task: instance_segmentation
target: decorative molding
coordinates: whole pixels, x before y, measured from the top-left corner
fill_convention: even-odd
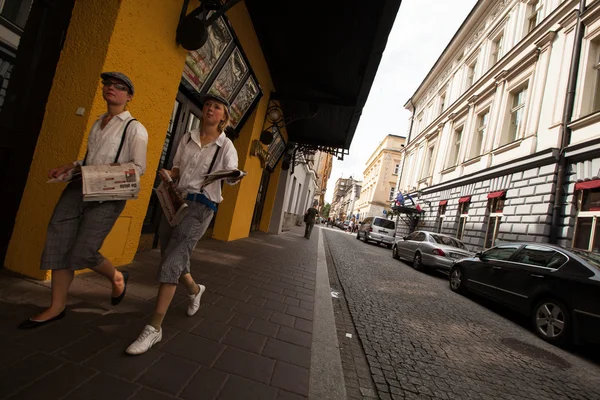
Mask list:
[[[494,77],[497,87],[498,86],[502,84],[506,81],[506,76],[508,75],[509,71],[510,70],[502,70],[501,72]]]
[[[263,168],[264,169],[266,165],[266,159],[267,161],[269,155],[268,152],[263,146],[260,142],[261,141],[254,139],[256,140],[253,140],[250,152],[250,155],[258,157],[260,161],[262,169]]]
[[[569,30],[569,28],[573,28],[575,25],[577,18],[579,14],[579,10],[573,10],[565,16],[565,17],[558,21],[558,25],[562,28],[566,30]]]
[[[541,37],[538,41],[534,42],[535,45],[542,51],[543,51],[550,47],[550,46],[556,37],[558,32],[554,31],[549,31]]]
[[[522,58],[520,62],[507,72],[505,79],[509,81],[535,63],[539,60],[540,50],[536,48],[536,49],[530,52],[526,57]]]
[[[479,95],[472,95],[467,101],[469,107],[473,107],[476,102],[478,101],[479,97]]]

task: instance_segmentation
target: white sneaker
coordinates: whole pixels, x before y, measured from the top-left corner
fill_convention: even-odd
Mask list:
[[[137,355],[142,354],[149,350],[152,346],[162,340],[162,329],[157,329],[150,325],[146,325],[137,340],[130,345],[126,350],[126,353],[130,355]]]
[[[200,307],[200,300],[202,295],[205,290],[205,286],[202,285],[198,285],[199,289],[198,293],[194,295],[189,295],[190,302],[187,311],[187,315],[189,316],[193,316],[197,312]]]

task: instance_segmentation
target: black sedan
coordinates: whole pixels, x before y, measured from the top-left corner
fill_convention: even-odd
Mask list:
[[[508,306],[531,317],[534,330],[543,339],[549,342],[558,344],[571,340],[600,343],[600,254],[542,244],[520,243],[507,243],[492,248],[473,257],[457,261],[452,267],[449,275],[450,287],[454,292],[472,291]]]

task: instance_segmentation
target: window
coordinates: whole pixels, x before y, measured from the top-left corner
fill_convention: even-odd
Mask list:
[[[434,150],[434,146],[430,146],[427,150],[427,152],[425,158],[425,163],[421,172],[421,178],[425,178],[431,176],[431,168],[433,164]]]
[[[392,220],[390,220],[382,218],[375,218],[372,225],[386,229],[394,230],[395,228],[395,222]]]
[[[484,248],[489,248],[493,246],[497,239],[499,228],[503,214],[503,209],[505,200],[502,196],[501,198],[493,198],[488,200],[488,207],[489,217],[487,229],[484,244]]]
[[[528,7],[528,24],[527,33],[530,33],[538,24],[541,21],[543,4],[541,0],[537,0],[530,3]]]
[[[500,34],[496,36],[496,38],[492,40],[491,52],[490,59],[490,68],[501,58],[503,54],[502,53],[504,37],[504,32],[501,32]]]
[[[443,201],[445,202],[440,202],[440,204],[438,210],[438,215],[437,232],[441,234],[442,228],[443,220],[445,217],[447,205],[447,201]]]
[[[390,186],[389,199],[392,200],[395,198],[395,192],[396,190],[394,186],[392,186],[391,188]]]
[[[591,43],[591,57],[593,57],[593,62],[592,67],[594,71],[593,76],[595,80],[594,86],[593,101],[593,107],[592,112],[600,110],[600,40],[596,40]]]
[[[539,267],[554,268],[556,269],[564,264],[568,260],[567,257],[550,248],[541,246],[528,245],[517,254],[514,260],[516,262]]]
[[[459,223],[457,231],[457,239],[462,240],[463,240],[464,235],[465,227],[468,217],[468,212],[470,204],[470,202],[464,202],[459,204],[458,216],[459,218]]]
[[[417,128],[416,132],[417,134],[420,133],[423,128],[424,130],[423,119],[423,112],[421,112],[417,118]]]
[[[484,141],[489,119],[489,113],[490,115],[489,109],[477,115],[477,130],[474,134],[473,139],[470,150],[469,158],[471,159],[480,156],[483,152],[483,147]]]
[[[440,114],[444,112],[446,109],[446,100],[447,95],[445,90],[440,96]]]
[[[458,161],[460,148],[464,126],[455,129],[450,146],[450,153],[447,160],[446,169],[456,165]]]
[[[510,122],[505,135],[503,135],[500,145],[508,144],[518,139],[520,129],[523,123],[524,113],[527,91],[527,85],[514,91],[510,97]]]
[[[0,16],[4,18],[15,25],[21,29],[24,29],[27,20],[33,0],[0,0]]]
[[[392,174],[397,175],[399,174],[400,167],[400,164],[395,164],[394,173]]]
[[[501,245],[488,250],[483,253],[482,258],[496,260],[508,260],[520,247],[520,245]]]
[[[413,232],[415,233],[411,235],[409,240],[417,241],[421,242],[426,241],[427,238],[425,233],[423,232]]]
[[[476,79],[476,74],[477,60],[475,60],[468,66],[467,73],[467,78],[465,90],[466,90],[472,86]]]
[[[453,247],[465,250],[467,250],[465,246],[459,241],[458,241],[451,237],[447,236],[434,234],[430,234],[430,236],[433,242],[439,244]]]
[[[577,191],[577,203],[578,213],[575,228],[575,233],[573,243],[574,248],[595,252],[600,252],[600,223],[598,223],[600,218],[600,187],[583,190]]]

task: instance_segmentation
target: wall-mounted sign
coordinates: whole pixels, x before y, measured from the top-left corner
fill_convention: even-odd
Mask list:
[[[268,151],[268,156],[266,162],[267,169],[272,172],[283,155],[286,148],[286,144],[282,136],[277,127],[274,126],[272,129],[273,135],[273,140],[269,146]]]
[[[181,81],[182,90],[199,105],[204,94],[210,93],[225,97],[231,103],[231,126],[237,133],[242,128],[245,122],[262,96],[262,91],[239,42],[226,17],[224,16],[216,20],[208,29],[209,38],[202,48],[195,51],[190,51],[187,56]]]

